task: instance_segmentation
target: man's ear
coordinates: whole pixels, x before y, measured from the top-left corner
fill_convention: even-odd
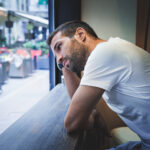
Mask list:
[[[76,30],[75,35],[74,34],[75,39],[81,41],[81,42],[85,42],[86,38],[86,33],[85,29],[81,28],[82,27],[78,27]]]

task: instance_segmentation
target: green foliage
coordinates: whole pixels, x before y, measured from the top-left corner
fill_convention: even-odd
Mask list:
[[[45,41],[37,42],[36,43],[32,42],[28,41],[30,42],[26,42],[23,46],[25,48],[27,48],[37,50],[42,50],[42,55],[47,55],[49,51],[49,48],[46,42]]]
[[[47,55],[49,51],[49,49],[47,43],[44,41],[40,42],[37,42],[36,45],[37,49],[41,49],[42,51],[42,55]]]
[[[34,49],[34,45],[33,42],[29,42],[31,41],[24,43],[23,46],[25,48]]]

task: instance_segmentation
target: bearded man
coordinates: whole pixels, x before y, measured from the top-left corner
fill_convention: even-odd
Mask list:
[[[138,134],[141,139],[141,142],[130,142],[115,149],[124,149],[129,150],[134,149],[149,150],[150,148],[150,75],[150,54],[133,44],[117,37],[118,38],[110,38],[106,41],[99,38],[91,27],[87,23],[80,21],[72,21],[63,24],[56,29],[48,38],[48,42],[56,58],[58,64],[61,64],[66,86],[71,99],[71,103],[64,121],[67,131],[70,132],[86,128],[92,128],[94,121],[93,117],[96,106],[102,96],[110,108],[119,115],[122,120],[126,123],[128,127]],[[76,72],[84,71],[83,77],[81,79],[76,74]]]

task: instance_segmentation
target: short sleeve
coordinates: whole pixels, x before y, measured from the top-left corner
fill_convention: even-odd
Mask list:
[[[131,66],[128,58],[126,54],[122,51],[121,51],[119,47],[115,45],[107,44],[107,42],[98,45],[93,51],[89,57],[86,64],[84,69],[84,73],[80,83],[80,85],[85,85],[97,87],[110,91],[112,87],[120,83],[120,82],[124,82],[129,78],[131,71]]]

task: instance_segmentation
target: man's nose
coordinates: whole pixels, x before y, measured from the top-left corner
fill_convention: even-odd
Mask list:
[[[57,55],[57,60],[58,64],[61,64],[63,60],[63,56],[61,55]]]

